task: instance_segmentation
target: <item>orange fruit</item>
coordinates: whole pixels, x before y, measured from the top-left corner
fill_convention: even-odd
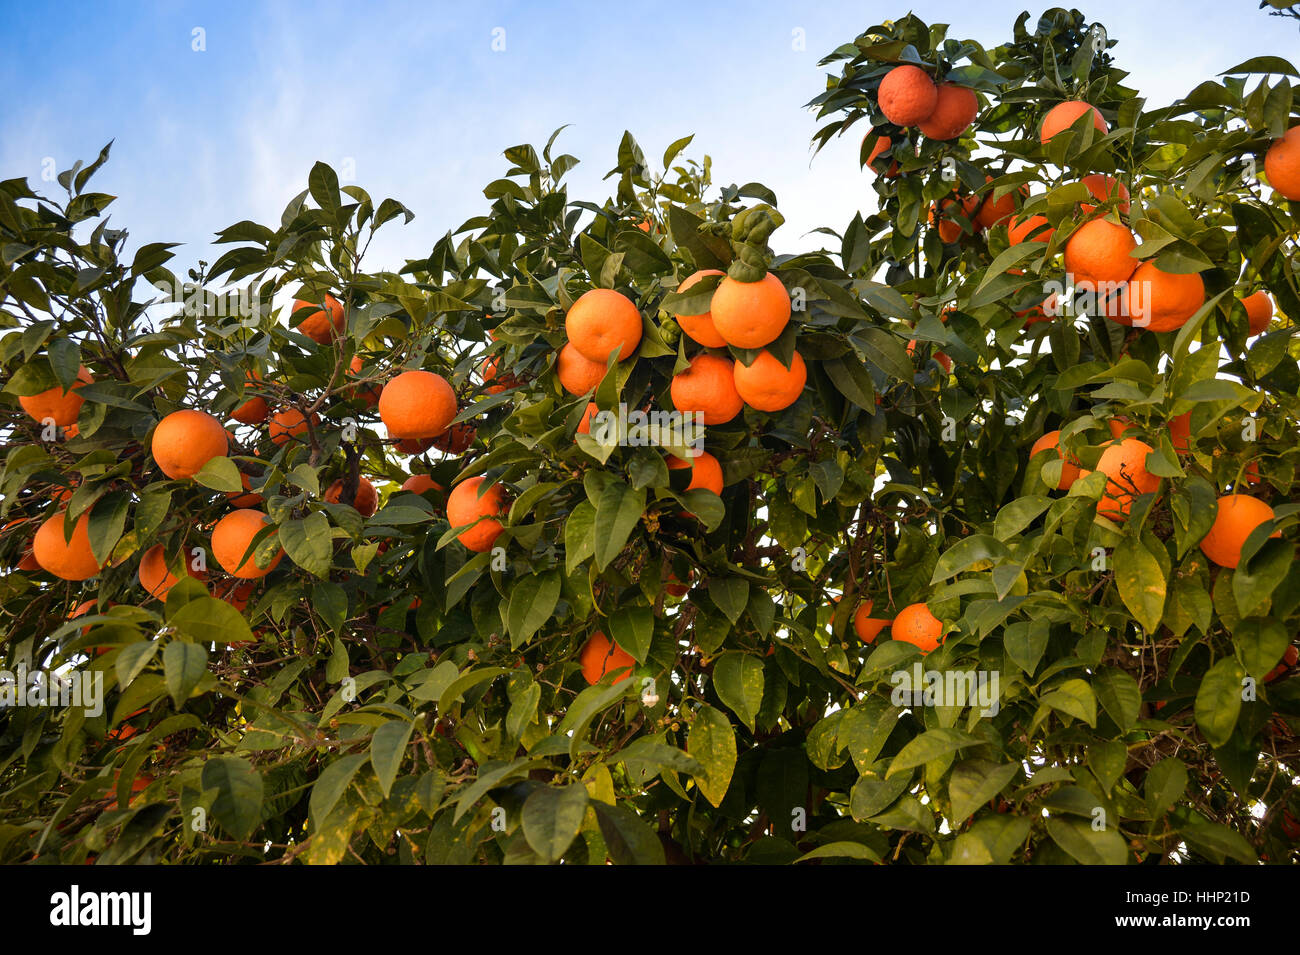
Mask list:
[[[226,496],[233,507],[238,508],[257,507],[265,500],[260,494],[252,492],[250,478],[248,474],[241,472],[240,477],[244,492],[227,492]]]
[[[1157,332],[1165,332],[1181,328],[1205,302],[1205,289],[1199,273],[1181,274],[1165,272],[1149,261],[1138,266],[1116,300],[1106,310],[1106,315],[1120,324],[1138,327]]]
[[[890,70],[882,80],[878,88],[877,97],[880,110],[890,122],[900,126],[915,125],[928,118],[936,108],[939,96],[938,87],[925,71],[914,65],[900,65]]]
[[[1054,231],[1049,225],[1049,221],[1045,216],[1036,214],[1025,217],[1019,215],[1008,220],[1008,231],[1009,245],[1013,246],[1025,241],[1049,242]]]
[[[634,658],[601,632],[596,630],[589,638],[580,650],[579,657],[583,676],[588,684],[596,685],[606,674],[619,673],[612,682],[616,684],[630,677],[636,662]]]
[[[188,409],[173,412],[164,417],[154,429],[151,445],[152,455],[160,470],[169,477],[175,479],[191,479],[210,459],[227,455],[229,448],[229,436],[218,419],[205,412]]]
[[[142,556],[138,570],[138,579],[141,586],[149,595],[160,601],[165,601],[170,590],[180,579],[169,570],[163,545],[159,544],[148,549]],[[194,579],[202,580],[206,578],[205,573],[195,571],[190,565],[189,559],[185,559],[183,563],[187,574]]]
[[[975,217],[976,222],[980,228],[988,229],[995,225],[1006,221],[1014,215],[1016,208],[1016,191],[1008,192],[999,199],[994,200],[995,190],[990,190],[984,197]],[[1019,190],[1020,195],[1024,196],[1028,194],[1027,186],[1021,186]],[[994,178],[988,175],[985,182],[991,182]]]
[[[327,317],[320,304],[294,299],[291,322],[298,321],[297,330],[319,344],[327,344],[334,337],[344,331],[346,322],[344,309],[341,303],[331,295],[326,294],[323,302],[329,313]]]
[[[979,196],[971,195],[959,199],[944,199],[937,203],[939,213],[937,227],[941,241],[948,245],[957,241],[968,228],[973,232],[977,226],[977,212],[981,203]],[[927,222],[932,226],[936,226],[936,204],[932,204],[928,212]],[[966,221],[959,221],[958,216]]]
[[[741,348],[760,348],[772,342],[782,333],[789,321],[791,313],[791,300],[782,282],[769,271],[758,282],[741,282],[728,276],[721,281],[714,294],[711,304],[711,314],[715,328],[727,344]]]
[[[64,580],[79,581],[94,577],[102,568],[93,555],[88,534],[89,512],[82,514],[74,526],[70,541],[66,539],[66,511],[59,511],[56,515],[46,520],[37,531],[32,541],[32,555],[40,568]]]
[[[1043,144],[1048,143],[1057,133],[1069,128],[1086,113],[1091,112],[1093,126],[1104,136],[1109,132],[1109,127],[1097,109],[1086,102],[1078,101],[1066,101],[1055,106],[1045,115],[1040,128],[1040,139]]]
[[[523,383],[520,379],[511,373],[499,371],[499,355],[492,355],[484,358],[478,365],[478,370],[486,391],[490,394],[498,394]]]
[[[617,352],[617,360],[621,361],[631,356],[639,344],[642,336],[642,317],[635,303],[626,296],[613,289],[590,289],[577,299],[566,314],[565,327],[569,340],[584,357],[603,366],[612,352]]]
[[[1263,333],[1270,324],[1274,309],[1272,301],[1266,292],[1260,290],[1242,299],[1242,304],[1246,310],[1248,318],[1249,334],[1253,336]]]
[[[670,569],[664,581],[664,590],[671,596],[677,598],[685,596],[691,589],[689,583],[681,582]]]
[[[601,362],[593,362],[584,357],[570,341],[564,345],[559,352],[556,367],[560,384],[572,395],[582,395],[588,393],[600,384],[606,373],[606,365]]]
[[[417,455],[423,453],[433,446],[434,442],[434,438],[422,438],[418,439],[403,439],[396,442],[395,446],[398,451],[404,454],[411,455]]]
[[[80,386],[76,384],[67,392],[58,384],[52,388],[31,396],[19,396],[18,401],[26,413],[35,421],[42,424],[48,419],[52,420],[56,426],[66,428],[76,423],[84,400],[79,393]],[[86,366],[79,366],[77,381],[84,383],[93,383],[93,378]]]
[[[1068,490],[1080,476],[1081,470],[1077,463],[1067,459],[1060,446],[1060,430],[1054,430],[1045,433],[1033,444],[1030,450],[1030,457],[1031,461],[1041,452],[1049,448],[1054,449],[1062,461],[1061,474],[1056,487],[1060,490]]]
[[[222,589],[217,593],[218,598],[226,602],[240,612],[244,611],[256,585],[253,579],[237,581]]]
[[[736,389],[732,360],[702,352],[694,357],[685,371],[672,377],[670,388],[670,396],[675,409],[680,412],[701,412],[704,425],[722,424],[735,418],[743,406],[743,401]]]
[[[1179,454],[1188,454],[1191,450],[1190,411],[1172,418],[1167,425],[1174,449]]]
[[[714,456],[707,452],[702,451],[692,459],[682,459],[672,455],[667,456],[666,463],[669,470],[691,468],[691,479],[685,490],[704,489],[709,490],[720,496],[724,488],[723,475],[720,463]]]
[[[502,516],[507,512],[503,487],[499,484],[493,485],[480,496],[480,489],[486,479],[481,476],[476,476],[457,484],[448,496],[447,505],[447,518],[453,528],[475,525],[459,533],[458,538],[467,549],[477,552],[489,551],[504,528],[503,524],[494,518]]]
[[[893,639],[914,644],[925,654],[939,647],[943,629],[941,621],[934,617],[925,602],[918,602],[903,608],[891,623],[891,635]]]
[[[432,445],[447,454],[455,455],[463,453],[472,445],[477,435],[476,427],[468,422],[453,423],[444,433],[432,438]]]
[[[1034,324],[1051,321],[1060,315],[1059,298],[1058,294],[1053,292],[1041,303],[1026,309],[1014,311],[1015,316],[1024,318],[1023,328],[1028,328]]]
[[[245,556],[253,539],[270,521],[269,517],[261,511],[250,509],[239,509],[226,514],[213,527],[211,538],[211,550],[213,557],[221,567],[233,576],[243,579],[255,579],[267,575],[277,566],[284,555],[283,548],[278,548],[269,565],[264,568],[258,566],[252,554]]]
[[[931,113],[917,124],[921,133],[931,140],[946,141],[958,138],[968,129],[978,113],[978,99],[972,89],[950,83],[943,83],[938,86],[936,103]]]
[[[258,394],[248,398],[231,412],[230,417],[244,424],[253,425],[259,424],[265,421],[269,413],[269,407],[267,401]],[[246,379],[246,387],[254,385],[261,380],[261,375],[254,369]]]
[[[278,446],[282,446],[292,439],[298,439],[309,431],[308,417],[298,408],[291,407],[279,410],[272,416],[268,425],[268,434],[272,442]],[[311,427],[319,427],[320,420],[319,416],[313,411],[310,416]]]
[[[1083,287],[1083,283],[1089,283],[1092,290],[1100,297],[1119,290],[1121,283],[1125,283],[1138,267],[1138,261],[1129,254],[1138,246],[1132,233],[1126,226],[1118,225],[1104,218],[1087,221],[1071,234],[1065,245],[1064,262],[1066,272],[1072,275],[1077,288]]]
[[[727,344],[714,325],[711,310],[695,315],[675,315],[675,319],[686,335],[699,344],[711,348],[722,348]],[[703,269],[694,273],[681,282],[677,289],[679,293],[684,293],[706,276],[725,274],[716,269]]]
[[[373,407],[379,402],[380,388],[376,386],[370,386],[362,387],[358,386],[351,389],[353,398],[362,402],[369,407]],[[361,375],[364,364],[360,355],[354,355],[349,364],[350,375],[354,377]]]
[[[421,370],[410,370],[399,374],[385,384],[381,393],[378,408],[380,417],[393,439],[434,437],[445,432],[458,412],[457,397],[451,385],[440,375]]]
[[[582,417],[576,429],[576,433],[590,434],[591,421],[595,414],[599,413],[599,408],[595,402],[589,402],[584,410]]]
[[[378,508],[378,494],[372,483],[364,477],[359,477],[357,489],[351,506],[366,518],[374,515]],[[343,503],[343,495],[345,483],[343,479],[337,479],[329,487],[324,496],[325,501],[331,503]]]
[[[1264,164],[1266,176],[1269,184],[1276,193],[1290,200],[1300,200],[1300,126],[1292,126],[1281,139],[1275,141],[1267,151]]]
[[[1242,547],[1251,533],[1262,524],[1273,519],[1274,511],[1267,503],[1249,495],[1239,494],[1227,494],[1218,498],[1216,516],[1212,526],[1200,543],[1201,549],[1209,560],[1221,567],[1236,568],[1240,564]],[[1281,537],[1280,532],[1274,532],[1271,537]]]
[[[1107,475],[1108,481],[1098,506],[1097,514],[1115,521],[1127,520],[1134,499],[1140,495],[1154,492],[1159,488],[1160,478],[1148,472],[1145,465],[1147,455],[1153,450],[1148,444],[1136,438],[1125,438],[1111,442],[1102,453],[1097,469]]]
[[[417,494],[422,494],[431,490],[441,492],[444,488],[427,473],[418,473],[410,476],[401,486],[401,490]]]
[[[884,153],[892,148],[893,144],[891,138],[886,136],[878,136],[869,154],[866,165],[874,174],[878,174],[882,171],[875,165],[876,160]],[[895,178],[899,173],[899,167],[897,161],[891,161],[889,167],[884,172],[885,178]]]
[[[1102,174],[1091,174],[1083,177],[1080,181],[1097,200],[1104,202],[1116,196],[1120,198],[1117,208],[1122,213],[1128,214],[1130,207],[1130,194],[1128,189],[1114,177]],[[1080,203],[1080,209],[1084,214],[1093,212],[1096,208],[1093,204]]]
[[[858,608],[853,617],[853,628],[857,636],[865,643],[870,644],[874,643],[880,633],[886,626],[890,626],[892,622],[889,618],[874,618],[870,616],[874,603],[870,600],[865,600]]]
[[[780,411],[793,405],[802,394],[807,381],[807,369],[803,357],[795,351],[789,369],[767,350],[762,350],[751,365],[746,367],[741,361],[734,362],[733,375],[736,390],[742,400],[757,410],[768,412]]]

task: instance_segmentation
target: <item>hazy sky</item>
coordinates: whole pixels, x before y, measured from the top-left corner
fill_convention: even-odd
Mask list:
[[[217,229],[246,218],[274,224],[317,158],[347,172],[376,198],[397,197],[417,214],[410,226],[391,225],[366,262],[374,269],[426,254],[436,237],[487,208],[480,188],[506,170],[502,149],[525,141],[541,146],[553,129],[569,122],[558,146],[584,161],[570,176],[570,196],[601,202],[609,193],[601,178],[614,164],[618,138],[628,128],[656,164],[668,142],[695,133],[688,155],[712,155],[716,182],[762,181],[776,192],[787,221],[772,243],[779,252],[821,245],[807,230],[823,224],[841,230],[857,210],[874,206],[868,175],[857,169],[857,132],[812,158],[807,144],[817,125],[803,104],[825,87],[817,59],[878,21],[907,13],[907,4],[869,2],[700,4],[667,0],[609,3],[106,3],[57,5],[0,0],[0,77],[7,105],[0,117],[0,178],[27,177],[37,190],[57,194],[58,184],[41,182],[42,162],[51,156],[60,171],[115,138],[112,160],[94,181],[96,190],[115,194],[112,225],[130,229],[132,243],[182,241],[175,266],[216,257],[208,242]],[[1259,53],[1300,55],[1300,36],[1292,22],[1266,16],[1253,0],[1178,3],[1107,0],[1085,7],[1120,43],[1111,52],[1152,104],[1184,94],[1203,79]],[[1009,37],[1021,3],[920,0],[911,8],[927,21],[952,23],[951,36],[976,38],[990,47]],[[494,34],[506,49],[493,51]]]

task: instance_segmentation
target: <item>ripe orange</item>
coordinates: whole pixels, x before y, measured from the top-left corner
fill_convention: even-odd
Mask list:
[[[1106,314],[1119,324],[1138,327],[1157,332],[1165,332],[1181,328],[1205,302],[1205,289],[1199,273],[1181,274],[1164,272],[1149,260],[1140,264],[1114,303],[1107,309]]]
[[[264,499],[260,494],[252,492],[250,478],[248,474],[240,472],[241,482],[244,492],[227,492],[227,497],[233,507],[238,508],[256,507],[263,503]]]
[[[727,344],[741,348],[760,348],[775,340],[785,328],[791,316],[791,301],[788,293],[779,279],[770,272],[757,282],[740,282],[728,276],[721,281],[714,294],[711,304],[711,314],[715,328]]]
[[[45,423],[47,419],[53,420],[56,426],[66,428],[76,423],[84,400],[79,393],[81,387],[74,383],[72,390],[66,391],[58,384],[52,388],[34,395],[26,396],[19,396],[18,401],[26,413],[38,423]],[[80,366],[77,376],[77,381],[88,384],[93,382],[93,378],[89,370],[84,366]]]
[[[1114,177],[1102,174],[1091,174],[1083,177],[1080,181],[1096,199],[1103,202],[1117,196],[1121,199],[1116,208],[1122,213],[1128,214],[1130,207],[1130,194],[1128,189]],[[1079,209],[1085,214],[1093,212],[1096,208],[1093,204],[1081,203]]]
[[[1088,103],[1080,101],[1067,101],[1059,104],[1048,111],[1042,122],[1040,132],[1040,141],[1045,144],[1061,131],[1069,128],[1083,115],[1091,111],[1093,125],[1104,137],[1110,129],[1098,110]]]
[[[901,65],[890,70],[881,81],[877,94],[880,110],[890,122],[900,126],[915,125],[928,118],[936,108],[939,96],[938,87],[925,71],[914,65]]]
[[[1266,292],[1261,290],[1243,298],[1242,303],[1246,310],[1248,318],[1249,334],[1253,336],[1263,333],[1270,324],[1274,309],[1272,301]]]
[[[296,440],[308,432],[309,425],[307,416],[298,408],[291,407],[279,410],[272,416],[268,425],[268,434],[272,442],[278,446],[282,446],[291,440]],[[310,416],[311,427],[319,427],[320,420],[318,415],[313,411]]]
[[[40,566],[35,559],[29,542],[22,551],[15,569],[21,571],[32,571],[39,570]],[[19,525],[23,523],[23,519],[20,518],[10,521],[0,528],[0,533],[13,526]]]
[[[595,631],[584,644],[579,653],[579,660],[584,678],[588,684],[596,685],[606,674],[618,673],[612,683],[617,684],[630,677],[636,663],[635,659],[600,631]]]
[[[664,581],[664,589],[671,596],[677,598],[684,597],[691,589],[689,582],[682,582],[670,569]],[[688,573],[688,580],[694,576],[693,573]]]
[[[334,337],[344,331],[346,319],[344,309],[341,303],[331,295],[326,294],[323,302],[329,313],[328,318],[320,304],[294,299],[291,321],[298,321],[297,330],[319,344],[327,344]]]
[[[378,508],[378,494],[372,483],[364,477],[359,477],[357,489],[351,506],[366,518],[374,515]],[[343,503],[344,479],[337,479],[329,487],[324,496],[325,501],[331,503]]]
[[[941,351],[934,351],[931,355],[944,371],[945,374],[951,374],[954,364],[953,360],[945,353]],[[917,344],[917,340],[910,340],[906,347],[906,351],[909,356],[914,356]]]
[[[909,605],[901,610],[891,624],[891,636],[895,640],[911,643],[920,648],[925,655],[939,646],[943,629],[941,621],[934,617],[924,601]]]
[[[267,401],[258,394],[248,398],[231,412],[230,417],[244,424],[253,425],[259,424],[265,421],[269,413],[269,407]],[[254,385],[261,380],[261,375],[254,369],[246,379],[246,387]]]
[[[380,387],[371,385],[363,387],[358,386],[352,389],[351,397],[362,402],[369,407],[373,407],[378,403],[380,392]],[[360,355],[354,355],[350,362],[349,367],[350,376],[355,377],[360,376],[364,364]]]
[[[736,389],[732,360],[702,352],[694,357],[686,370],[673,377],[670,386],[670,396],[675,409],[680,412],[700,412],[705,425],[721,424],[733,419],[742,409],[743,401]]]
[[[970,195],[959,199],[943,199],[938,204],[938,216],[937,227],[941,241],[947,245],[959,240],[962,234],[968,230],[975,231],[978,222],[976,214],[982,202],[978,196]],[[932,226],[936,226],[936,204],[932,204],[928,212],[927,221]]]
[[[1135,438],[1124,438],[1112,442],[1106,447],[1099,461],[1097,469],[1107,475],[1108,481],[1099,503],[1097,513],[1114,521],[1123,521],[1127,519],[1134,499],[1141,495],[1154,492],[1159,488],[1160,478],[1148,472],[1145,465],[1147,455],[1153,450],[1147,443]]]
[[[1055,230],[1049,227],[1049,221],[1045,216],[1036,214],[1028,216],[1018,216],[1011,218],[1008,222],[1008,231],[1009,245],[1013,246],[1025,241],[1049,242]]]
[[[584,358],[604,365],[611,353],[617,351],[617,360],[621,361],[631,356],[639,344],[642,336],[642,317],[635,303],[626,296],[614,290],[597,288],[589,290],[577,299],[566,314],[565,327],[569,340]]]
[[[385,384],[381,393],[378,408],[380,417],[392,438],[428,438],[443,434],[459,411],[455,392],[449,383],[439,375],[424,370],[410,370],[399,374]]]
[[[572,342],[568,342],[561,349],[558,355],[556,368],[560,384],[572,395],[582,395],[588,393],[600,384],[606,373],[606,364],[590,361],[579,352]]]
[[[789,369],[767,350],[763,350],[747,368],[741,361],[734,362],[733,375],[736,390],[742,400],[757,410],[768,412],[780,411],[793,405],[803,393],[807,380],[807,370],[805,362],[801,355],[795,350]]]
[[[589,402],[584,410],[582,417],[576,429],[576,433],[590,434],[591,421],[595,414],[599,413],[599,408],[595,402]]]
[[[1008,192],[999,199],[994,199],[995,191],[991,189],[985,196],[976,215],[976,221],[980,228],[986,229],[1000,223],[1004,222],[1014,215],[1016,208],[1016,191]],[[1019,190],[1020,195],[1024,196],[1028,194],[1027,187],[1023,186]],[[994,177],[988,176],[985,181],[990,183]]]
[[[433,446],[435,438],[421,438],[419,439],[403,439],[395,442],[395,448],[403,454],[412,455],[418,455],[423,453]]]
[[[890,626],[892,622],[889,618],[875,618],[870,616],[874,603],[870,600],[865,600],[858,608],[853,617],[853,627],[856,634],[864,643],[870,644],[874,643],[880,633],[886,626]]]
[[[1270,185],[1276,193],[1290,200],[1300,200],[1300,126],[1292,126],[1282,137],[1271,145],[1266,154],[1264,163],[1266,176]]]
[[[159,544],[148,549],[142,556],[138,570],[138,581],[147,594],[160,601],[165,601],[170,590],[180,579],[169,570],[163,545]],[[194,571],[186,554],[183,563],[186,573],[194,579],[202,580],[206,579],[206,573]]]
[[[1060,490],[1068,490],[1080,476],[1081,470],[1077,463],[1067,458],[1060,447],[1060,430],[1054,430],[1045,433],[1033,444],[1030,450],[1030,457],[1031,461],[1041,452],[1049,448],[1054,449],[1062,462],[1061,473],[1056,487]]]
[[[1129,254],[1138,246],[1132,233],[1127,227],[1099,218],[1084,223],[1067,239],[1064,255],[1065,270],[1073,276],[1076,287],[1084,287],[1081,283],[1090,283],[1091,289],[1099,296],[1105,296],[1110,290],[1118,291],[1121,283],[1125,283],[1138,267],[1138,261]]]
[[[943,83],[938,86],[936,103],[932,112],[917,124],[919,129],[928,139],[946,141],[958,138],[968,129],[978,113],[978,100],[973,90],[950,83]]]
[[[500,355],[492,355],[484,358],[478,365],[479,374],[485,387],[485,391],[490,394],[498,394],[522,384],[522,380],[513,374],[499,370]]]
[[[503,486],[494,484],[480,496],[480,489],[486,478],[477,475],[454,486],[447,500],[447,518],[453,528],[474,525],[459,534],[458,538],[467,549],[477,552],[483,552],[491,549],[496,539],[504,529],[504,525],[494,518],[504,515],[507,511]]]
[[[1014,315],[1024,318],[1023,327],[1027,328],[1037,323],[1048,322],[1061,315],[1058,293],[1053,292],[1041,303],[1022,310],[1015,310]]]
[[[878,136],[872,147],[867,160],[867,166],[874,174],[878,174],[882,171],[875,165],[876,160],[884,153],[892,148],[893,144],[891,138],[886,136]],[[899,173],[899,167],[897,161],[891,161],[889,167],[884,172],[885,178],[895,178]],[[872,130],[868,135],[876,132]]]
[[[675,319],[686,335],[699,344],[711,348],[722,348],[727,344],[714,325],[711,310],[695,315],[675,314]],[[725,274],[716,269],[704,269],[695,272],[680,283],[678,293],[684,292],[707,276]]]
[[[223,592],[218,592],[217,597],[226,602],[240,612],[244,611],[256,585],[254,579],[237,581],[227,587],[223,588]]]
[[[1168,429],[1174,449],[1179,454],[1188,454],[1191,450],[1190,412],[1186,412],[1171,419],[1168,424]]]
[[[667,456],[666,463],[669,470],[691,468],[691,479],[685,490],[705,489],[721,496],[724,486],[723,474],[720,463],[714,456],[707,452],[701,451],[695,458],[682,459],[672,455]]]
[[[1201,549],[1209,560],[1221,567],[1236,568],[1240,563],[1242,546],[1251,533],[1259,526],[1274,517],[1274,511],[1268,504],[1252,496],[1236,493],[1219,496],[1214,523],[1200,543]],[[1280,532],[1274,532],[1271,537],[1281,537]]]
[[[442,434],[432,438],[432,445],[447,454],[452,455],[460,454],[467,450],[475,441],[477,434],[476,428],[470,422],[461,422],[452,425]]]
[[[173,412],[164,417],[154,430],[151,445],[152,455],[159,468],[169,477],[175,479],[191,479],[210,459],[227,455],[229,448],[229,437],[219,420],[205,412],[188,409]]]
[[[70,541],[66,539],[66,511],[59,511],[56,515],[46,520],[37,531],[32,541],[32,554],[39,567],[64,580],[79,581],[94,577],[102,568],[93,555],[88,534],[89,512],[83,513],[74,526]]]
[[[253,539],[270,521],[269,517],[261,511],[250,509],[239,509],[226,514],[213,527],[211,538],[211,550],[213,557],[221,567],[233,576],[243,579],[255,579],[267,575],[277,566],[284,555],[283,548],[278,548],[269,565],[264,568],[258,566],[253,554],[245,556]]]
[[[401,486],[401,490],[417,494],[422,494],[431,490],[442,492],[443,486],[437,482],[427,473],[419,473],[410,475]]]

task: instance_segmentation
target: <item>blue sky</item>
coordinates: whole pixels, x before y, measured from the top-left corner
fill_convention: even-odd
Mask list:
[[[570,122],[558,145],[584,161],[570,176],[570,196],[602,201],[622,130],[630,129],[653,160],[681,135],[697,134],[688,154],[713,156],[716,182],[760,180],[776,191],[787,222],[772,244],[783,252],[822,244],[807,231],[821,224],[839,229],[873,201],[868,176],[857,169],[857,138],[837,141],[812,161],[807,144],[817,124],[802,105],[825,85],[816,60],[872,23],[908,11],[903,3],[688,3],[671,0],[621,3],[108,3],[52,5],[0,0],[0,82],[8,93],[0,122],[0,178],[27,177],[37,190],[56,194],[57,184],[39,181],[46,156],[61,170],[115,138],[113,155],[94,187],[116,195],[112,224],[130,229],[132,242],[179,241],[178,265],[216,256],[209,242],[215,230],[245,218],[274,224],[317,158],[353,175],[376,199],[394,195],[417,214],[410,226],[391,225],[366,262],[375,269],[425,254],[436,237],[486,208],[480,188],[507,168],[500,150],[523,141],[541,145],[554,128]],[[1081,7],[1120,43],[1112,52],[1152,104],[1166,101],[1249,56],[1267,52],[1296,58],[1299,35],[1291,23],[1267,16],[1250,2],[1193,2],[1161,3],[1110,0]],[[1023,3],[924,1],[911,7],[927,21],[951,23],[950,35],[974,37],[991,46],[1007,37]],[[504,29],[505,50],[491,49],[496,28]],[[207,49],[193,50],[196,27]]]

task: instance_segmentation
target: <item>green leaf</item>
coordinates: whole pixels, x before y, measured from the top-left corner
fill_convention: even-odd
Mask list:
[[[355,753],[339,757],[324,768],[312,787],[309,803],[309,813],[313,827],[319,828],[344,793],[359,769],[370,757],[365,753]]]
[[[92,553],[99,564],[106,564],[114,548],[122,537],[130,501],[130,493],[124,490],[118,490],[107,493],[93,505],[87,524],[87,529]]]
[[[543,573],[524,577],[515,581],[511,590],[506,617],[507,629],[511,636],[511,649],[518,649],[551,618],[559,599],[562,587],[559,570],[553,569]]]
[[[163,660],[166,687],[178,711],[188,698],[191,692],[206,672],[207,660],[207,651],[203,645],[182,640],[172,640],[164,647]]]
[[[948,788],[951,809],[950,822],[961,823],[968,819],[979,807],[1001,792],[1023,769],[1018,763],[998,764],[985,760],[972,759],[962,761],[954,766],[949,777]]]
[[[1184,827],[1181,831],[1189,844],[1203,852],[1226,856],[1248,865],[1257,865],[1259,860],[1254,850],[1244,837],[1235,831],[1223,825],[1206,821],[1198,821]]]
[[[203,596],[185,603],[169,615],[168,623],[181,633],[200,643],[215,643],[223,645],[254,641],[254,637],[247,621],[241,613],[225,601],[207,596]]]
[[[1092,687],[1098,701],[1106,713],[1122,731],[1127,732],[1136,725],[1142,700],[1140,687],[1135,679],[1126,671],[1109,667],[1103,667],[1097,671],[1092,680]]]
[[[534,790],[525,801],[521,815],[524,834],[529,846],[545,861],[552,862],[561,858],[581,829],[589,802],[587,790],[580,782],[562,786],[543,786]]]
[[[205,487],[222,492],[240,492],[242,488],[242,478],[237,466],[232,459],[224,455],[219,455],[208,460],[194,476],[194,481]]]
[[[738,621],[747,604],[749,593],[749,582],[738,577],[719,577],[710,578],[707,585],[708,594],[715,604],[727,617],[733,625]]]
[[[1268,601],[1286,577],[1295,561],[1296,548],[1293,542],[1282,539],[1266,540],[1255,553],[1242,561],[1232,574],[1233,594],[1240,614],[1246,616],[1263,611]]]
[[[642,865],[659,866],[665,864],[664,849],[654,831],[646,824],[636,812],[624,805],[610,805],[597,801],[590,803],[596,814],[599,827],[611,860],[617,865]]]
[[[384,797],[388,798],[405,754],[405,750],[414,728],[413,721],[400,719],[387,722],[376,728],[371,739],[369,758]]]
[[[764,688],[764,671],[762,661],[754,655],[737,651],[723,653],[715,662],[712,677],[713,686],[722,702],[735,713],[750,730],[754,730],[754,721],[761,706]]]
[[[146,640],[129,644],[122,648],[118,653],[115,663],[115,670],[119,686],[125,689],[129,686],[157,652],[160,644],[155,640]]]
[[[933,760],[950,755],[962,749],[981,744],[981,740],[969,734],[953,728],[940,727],[920,734],[908,742],[893,759],[886,774],[887,780],[901,773],[908,772]]]
[[[328,576],[333,556],[332,535],[329,521],[324,513],[318,511],[310,514],[305,519],[290,519],[281,524],[279,530],[279,542],[290,559],[301,568],[321,578]]]
[[[1241,711],[1242,705],[1242,680],[1246,672],[1234,657],[1225,657],[1214,664],[1203,677],[1195,699],[1194,716],[1197,725],[1211,746],[1222,747],[1228,742]]]
[[[715,807],[720,806],[730,784],[737,758],[737,750],[734,731],[730,721],[718,710],[705,704],[697,712],[689,733],[687,743],[687,752],[700,763],[703,772],[695,776],[696,783],[702,795]]]
[[[201,775],[201,785],[204,790],[218,790],[211,808],[213,818],[235,839],[245,840],[250,837],[261,819],[264,790],[263,778],[247,760],[232,756],[209,757],[204,763]]]
[[[330,166],[323,162],[318,161],[313,166],[308,177],[308,189],[311,196],[323,210],[332,211],[337,210],[341,204],[341,199],[337,174]]]
[[[1116,547],[1114,553],[1114,572],[1120,595],[1125,605],[1146,631],[1151,632],[1156,629],[1162,616],[1166,595],[1166,579],[1160,563],[1137,537],[1124,537]]]
[[[1147,809],[1153,819],[1157,819],[1183,796],[1188,782],[1188,773],[1186,765],[1177,757],[1168,757],[1153,765],[1147,773],[1144,783],[1144,790]]]
[[[654,616],[652,608],[645,606],[629,606],[620,608],[611,615],[609,623],[612,638],[616,644],[634,657],[638,663],[645,663],[650,650],[654,626]]]
[[[566,573],[571,574],[581,562],[595,553],[596,535],[596,507],[589,501],[583,500],[575,506],[565,522],[564,536],[566,555]]]
[[[623,548],[645,510],[645,489],[634,490],[622,481],[611,480],[601,492],[596,508],[595,525],[600,531],[595,536],[594,556],[598,570],[604,570]]]
[[[1081,819],[1052,816],[1047,819],[1047,830],[1054,843],[1082,865],[1124,865],[1128,860],[1128,849],[1123,837],[1113,829],[1094,830],[1090,823]]]
[[[1002,542],[993,537],[985,535],[972,535],[961,539],[942,554],[935,567],[930,583],[935,583],[957,574],[982,561],[997,561],[1008,556],[1009,552]]]
[[[832,858],[844,858],[874,862],[880,862],[882,858],[879,854],[863,843],[850,841],[836,841],[819,847],[806,853],[794,861],[798,863],[815,859]]]
[[[1253,617],[1241,621],[1232,632],[1233,643],[1239,648],[1246,673],[1260,681],[1278,664],[1290,643],[1290,637],[1285,627],[1278,621],[1265,618]]]
[[[1082,679],[1070,679],[1041,697],[1041,703],[1095,727],[1097,700],[1091,686]]]

